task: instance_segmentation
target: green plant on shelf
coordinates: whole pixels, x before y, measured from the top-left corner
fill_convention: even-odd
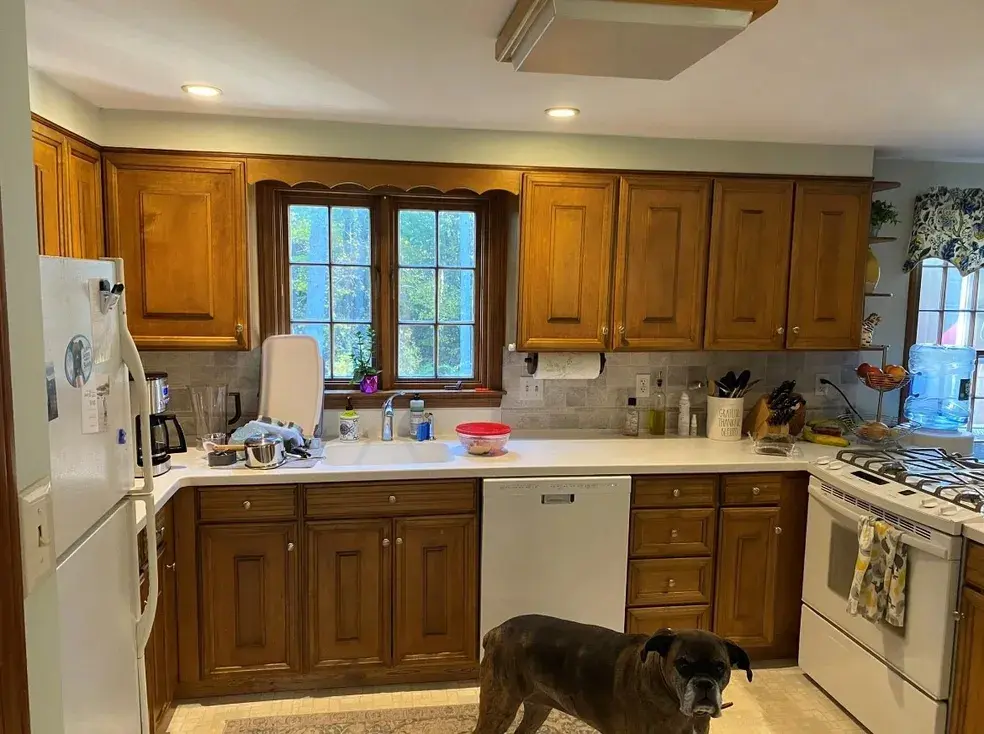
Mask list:
[[[876,236],[883,226],[887,224],[897,225],[899,222],[898,211],[894,204],[880,200],[873,200],[871,208],[870,226],[872,236]]]

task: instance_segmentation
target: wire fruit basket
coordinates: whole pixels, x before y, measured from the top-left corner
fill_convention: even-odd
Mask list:
[[[900,376],[894,376],[890,373],[880,372],[870,372],[857,376],[861,383],[870,389],[875,390],[881,393],[891,392],[905,387],[910,382],[910,376],[907,374]]]
[[[897,443],[920,427],[918,423],[910,421],[904,422],[898,422],[892,419],[872,420],[863,420],[858,416],[852,413],[846,413],[838,418],[845,430],[855,436],[860,442],[871,445],[883,445]]]

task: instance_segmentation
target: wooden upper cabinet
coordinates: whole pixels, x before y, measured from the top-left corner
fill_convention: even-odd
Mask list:
[[[298,632],[299,607],[297,577],[296,523],[249,524],[206,526],[200,529],[201,565],[200,585],[204,675],[212,678],[261,672],[265,674],[300,671]]]
[[[64,135],[36,121],[32,121],[33,156],[36,210],[38,225],[38,245],[40,254],[54,256],[68,256],[70,252],[69,236],[65,226],[64,181],[66,165],[65,160]]]
[[[763,179],[723,179],[715,182],[707,295],[707,312],[704,345],[707,349],[728,350],[766,350],[783,349],[786,320],[793,196],[794,182]]]
[[[609,175],[573,174],[526,174],[523,182],[520,256],[518,347],[523,350],[600,351],[610,348],[611,278],[616,177]]]
[[[619,223],[615,264],[614,297],[614,348],[618,350],[675,349],[696,350],[701,348],[704,322],[711,180],[703,178],[673,177],[624,177],[620,185]]]
[[[240,159],[168,154],[111,153],[105,156],[105,180],[109,255],[124,258],[129,327],[139,347],[163,349],[240,349],[248,347],[247,308],[247,257],[245,227],[245,163]]]
[[[795,349],[854,349],[859,348],[863,305],[863,282],[868,240],[871,184],[867,182],[805,182],[797,184],[790,275],[787,347]]]
[[[477,660],[478,586],[477,523],[474,516],[449,516],[395,520],[396,546],[394,625],[394,663],[411,665],[432,662],[453,663],[458,661],[468,663]]]
[[[308,669],[380,667],[391,664],[392,553],[393,549],[392,521],[387,519],[308,523],[307,622]]]
[[[718,546],[718,556],[714,629],[717,634],[732,640],[744,648],[770,647],[775,639],[775,605],[777,584],[779,507],[761,508],[725,508],[721,510],[720,535]]]
[[[77,140],[66,137],[68,165],[67,187],[67,207],[71,256],[94,259],[105,255],[103,224],[101,168],[101,159],[99,151]]]

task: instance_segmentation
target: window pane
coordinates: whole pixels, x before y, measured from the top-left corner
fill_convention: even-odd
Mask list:
[[[329,270],[328,266],[306,265],[290,265],[290,272],[291,284],[290,290],[291,312],[291,319],[297,321],[326,321],[330,319],[329,310]]]
[[[438,329],[438,377],[470,378],[474,376],[474,326],[452,326],[440,325]]]
[[[420,269],[400,268],[399,273],[399,322],[434,322],[436,318],[435,308],[436,304],[436,285],[435,281],[436,271],[432,269]]]
[[[330,379],[330,326],[326,324],[291,324],[292,333],[306,335],[314,337],[318,342],[320,347],[325,371],[325,377]]]
[[[936,258],[928,258],[922,261],[924,267],[943,267],[947,265],[946,261]]]
[[[423,378],[435,378],[435,356],[434,351],[435,327],[428,325],[400,325],[398,331],[398,376],[402,378],[418,377]]]
[[[398,224],[399,234],[399,266],[436,266],[436,211],[406,210],[400,210]]]
[[[940,344],[948,345],[967,346],[972,343],[972,337],[970,333],[971,314],[964,312],[945,312],[943,315],[943,332],[940,340]]]
[[[370,269],[365,267],[332,266],[332,314],[335,321],[363,322],[368,323],[371,319],[371,294]]]
[[[474,270],[448,270],[442,269],[439,273],[439,296],[438,300],[439,314],[439,321],[443,323],[452,323],[459,322],[474,323],[474,305],[475,299]]]
[[[289,241],[289,258],[291,262],[305,262],[328,263],[328,206],[290,205],[288,213]]]
[[[941,309],[942,305],[942,293],[943,271],[941,268],[931,268],[923,267],[921,271],[919,309]]]
[[[973,293],[973,275],[964,278],[955,268],[950,267],[945,270],[946,283],[945,306],[946,310],[970,309],[977,295]]]
[[[936,312],[919,312],[917,327],[917,332],[915,342],[922,344],[934,344],[938,343],[938,338],[940,318],[940,314]]]
[[[476,247],[476,216],[474,212],[449,211],[442,211],[438,213],[439,265],[447,267],[475,267]]]
[[[331,212],[331,253],[332,263],[370,266],[370,213],[368,208],[360,207],[332,207]]]
[[[354,361],[352,355],[356,334],[361,331],[365,331],[367,327],[363,325],[347,324],[336,324],[333,328],[333,352],[332,363],[335,378],[352,378]]]

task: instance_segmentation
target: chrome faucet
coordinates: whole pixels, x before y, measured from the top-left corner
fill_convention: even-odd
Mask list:
[[[394,415],[393,402],[395,398],[406,395],[405,391],[399,391],[387,398],[382,405],[382,428],[381,441],[393,441],[393,419]]]

